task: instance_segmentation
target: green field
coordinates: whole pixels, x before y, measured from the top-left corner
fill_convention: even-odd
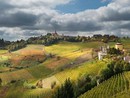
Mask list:
[[[128,52],[130,52],[130,39],[123,39],[121,40],[123,44],[125,49],[127,49]]]

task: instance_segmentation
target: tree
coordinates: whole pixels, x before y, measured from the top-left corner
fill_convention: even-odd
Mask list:
[[[101,76],[103,80],[106,80],[112,76],[111,70],[108,68],[101,70]]]
[[[107,65],[107,66],[111,72],[111,75],[114,75],[114,70],[115,62],[111,62],[111,63]]]
[[[67,79],[64,84],[62,84],[60,88],[57,88],[59,89],[55,92],[54,97],[55,98],[74,98],[74,91],[72,83],[70,80],[71,79]]]
[[[127,62],[124,66],[124,70],[126,71],[130,71],[130,64],[128,63]]]
[[[0,87],[2,84],[2,79],[0,77]]]
[[[119,49],[111,48],[109,49],[108,50],[108,54],[115,55],[113,54],[120,55],[121,53],[121,51]]]
[[[123,62],[116,62],[114,69],[115,70],[115,74],[117,74],[123,72]]]

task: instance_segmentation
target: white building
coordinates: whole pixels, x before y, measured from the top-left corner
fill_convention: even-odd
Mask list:
[[[101,45],[100,50],[98,53],[98,59],[100,60],[104,59],[102,58],[107,55],[107,49],[109,49],[109,46],[102,46]]]
[[[124,61],[128,62],[129,64],[130,62],[130,56],[126,56],[125,58],[124,56]]]
[[[98,59],[100,60],[104,59],[102,58],[108,54],[105,52],[100,51],[99,53],[98,51]]]

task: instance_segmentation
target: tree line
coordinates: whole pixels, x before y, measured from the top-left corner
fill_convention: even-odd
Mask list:
[[[13,51],[26,47],[27,44],[40,44],[48,46],[59,42],[61,41],[76,42],[83,42],[98,41],[106,42],[113,41],[117,41],[120,39],[117,36],[111,35],[112,36],[108,35],[93,35],[92,37],[88,36],[87,37],[85,36],[68,36],[60,35],[57,33],[47,33],[46,35],[42,35],[37,37],[31,37],[26,40],[22,40],[21,38],[21,40],[13,41],[5,41],[4,39],[0,39],[0,48],[8,49],[9,51]]]
[[[104,69],[99,73],[101,74],[100,77],[101,77],[100,80],[103,81],[108,79],[112,76],[123,72],[126,71],[130,71],[130,63],[128,63],[122,60],[117,60],[119,61],[113,61],[109,64],[108,64],[106,69]]]

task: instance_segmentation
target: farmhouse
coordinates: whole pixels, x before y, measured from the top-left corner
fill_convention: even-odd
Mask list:
[[[107,50],[109,47],[110,46],[105,47],[107,46],[104,46],[100,47],[101,52],[100,50],[98,53],[98,59],[100,60],[104,59],[102,58],[107,55]]]
[[[125,56],[124,58],[124,62],[125,61],[129,63],[130,63],[130,56]]]
[[[118,42],[115,46],[115,48],[121,50],[122,52],[123,48],[123,44],[119,43]]]
[[[106,55],[108,54],[101,51],[99,52],[98,53],[98,59],[101,60],[102,60],[105,55]]]

